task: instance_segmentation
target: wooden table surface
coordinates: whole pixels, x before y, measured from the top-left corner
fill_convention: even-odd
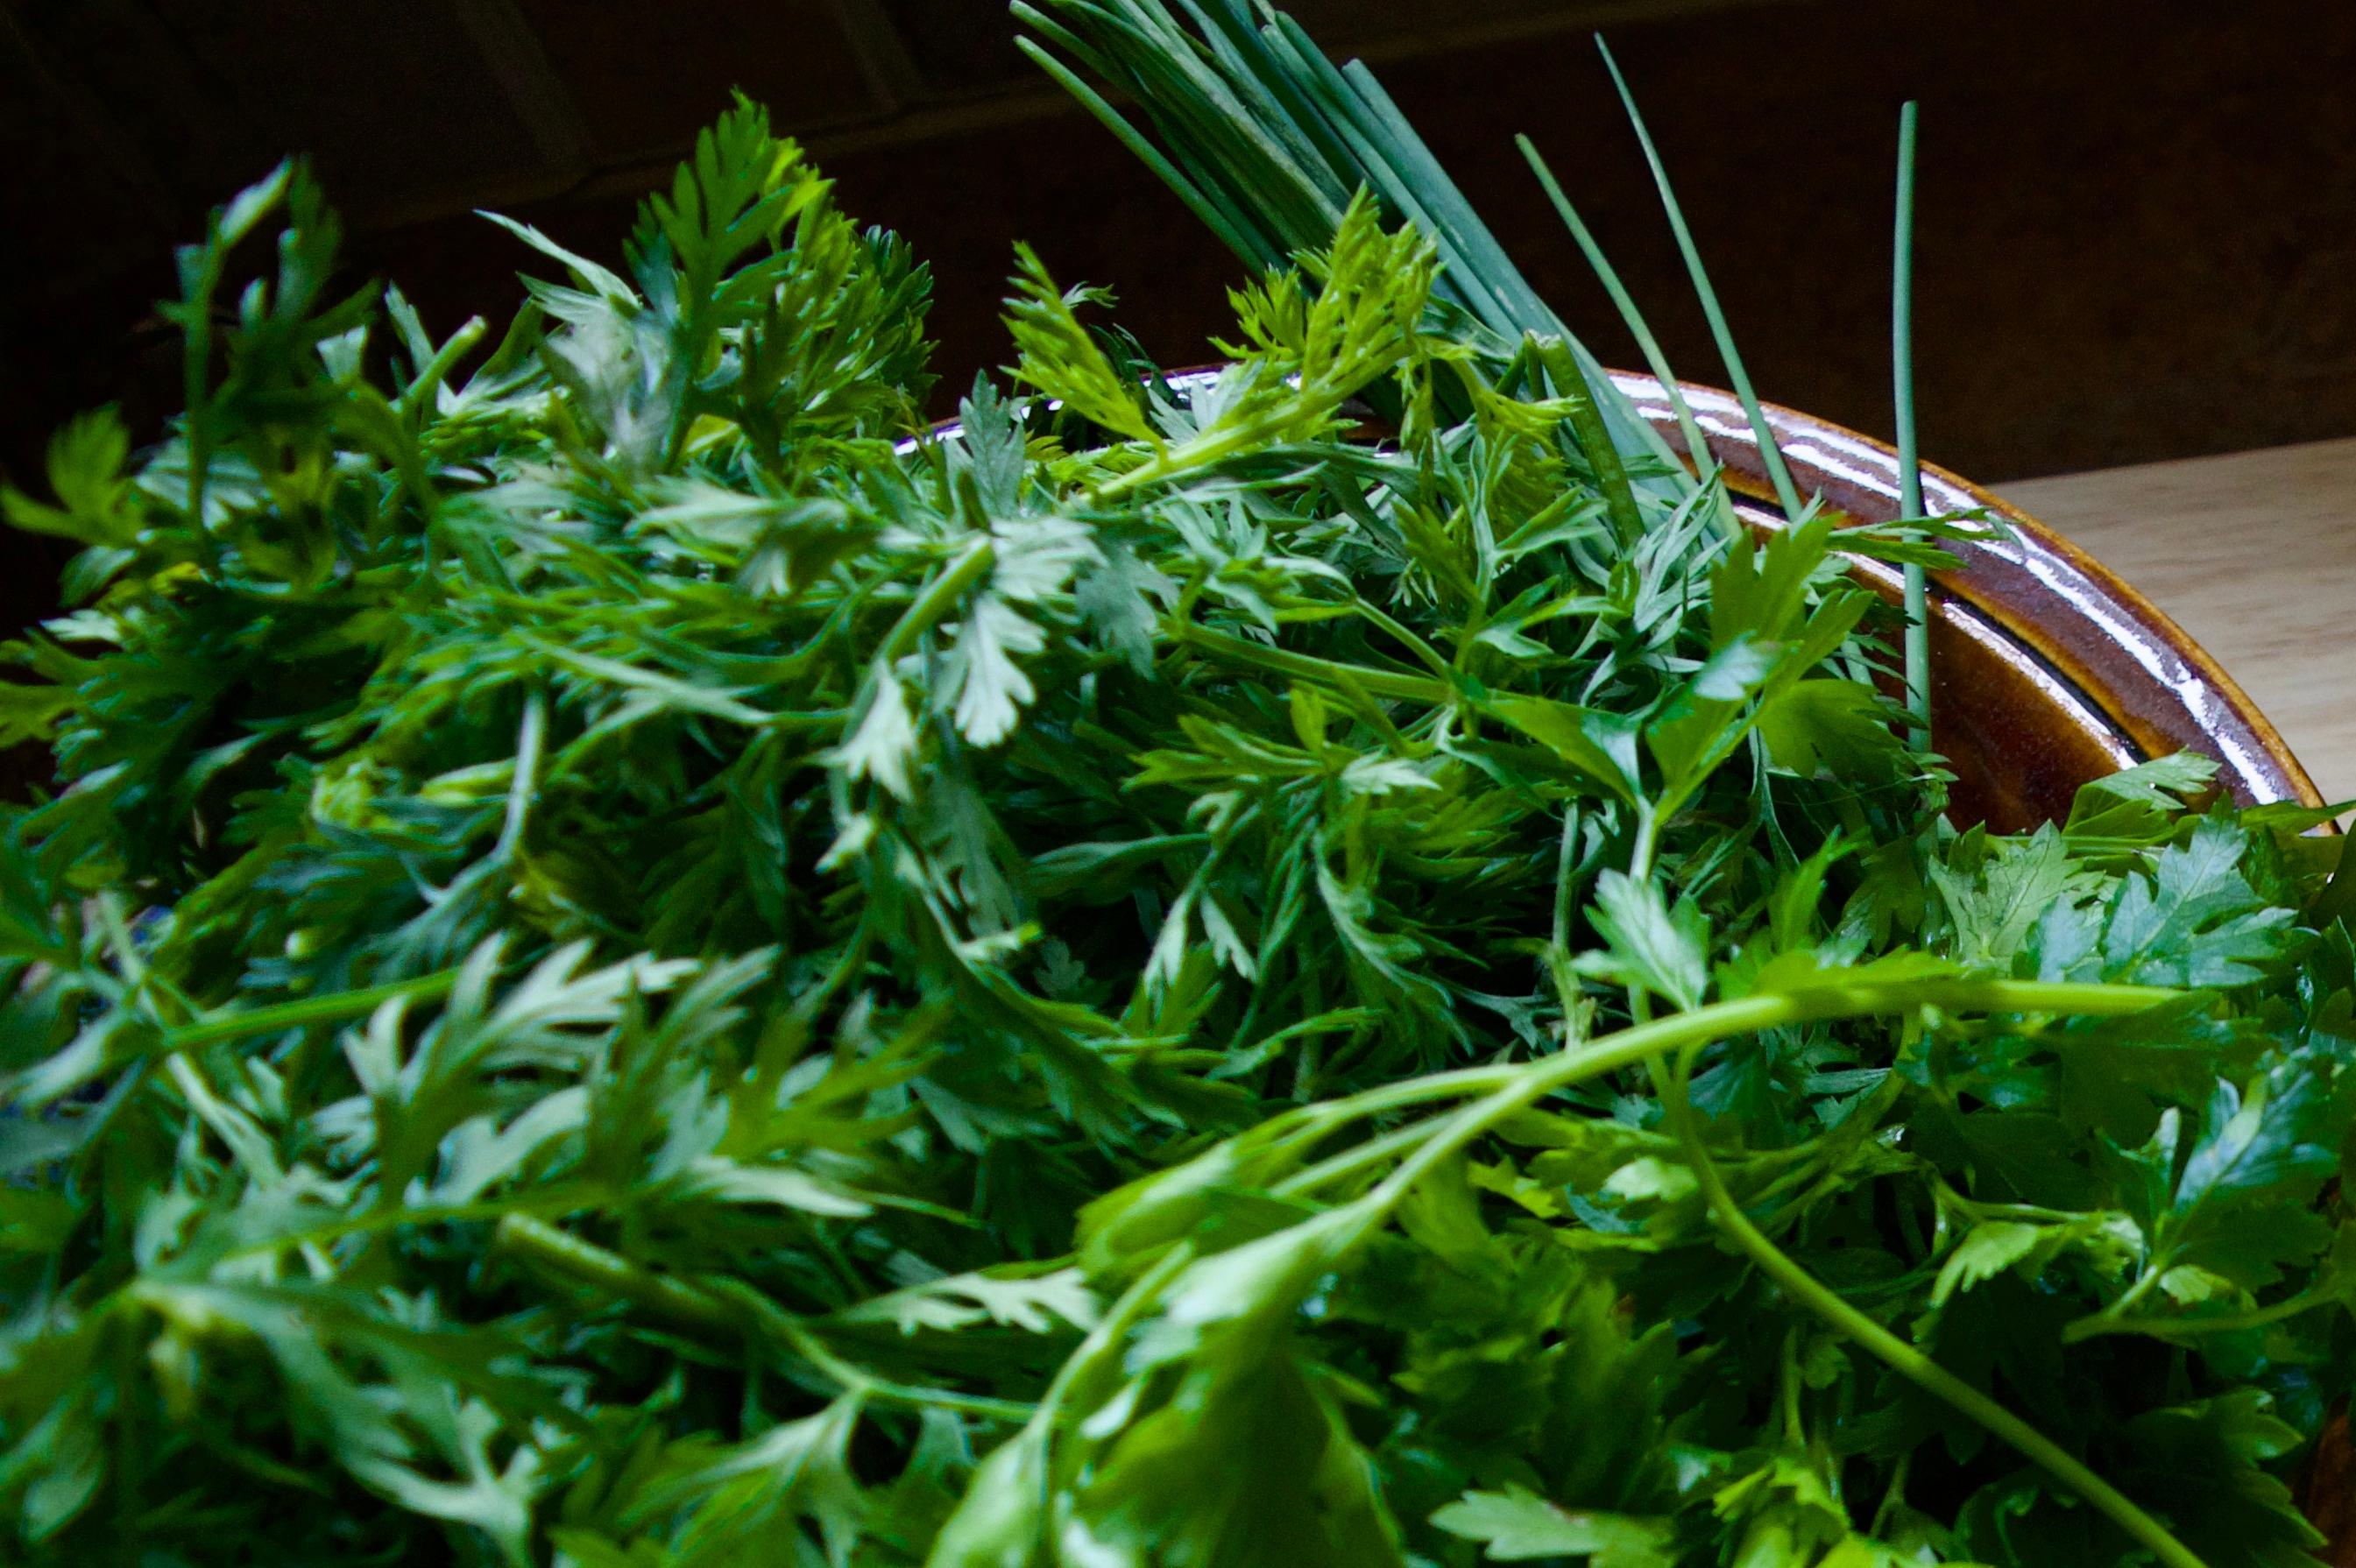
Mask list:
[[[1994,486],[2003,497],[2071,538],[2171,616],[2228,671],[2278,728],[2329,801],[2356,798],[2356,438],[2018,482]]]

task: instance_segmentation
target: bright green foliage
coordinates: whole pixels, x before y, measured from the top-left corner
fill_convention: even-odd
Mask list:
[[[1946,828],[1839,550],[1922,560],[1935,549],[1824,517],[1730,541],[1716,485],[1612,463],[1564,343],[1468,322],[1447,248],[1353,185],[1317,195],[1323,236],[1237,293],[1232,366],[1211,379],[1140,383],[1027,251],[1009,306],[1023,400],[979,381],[953,439],[923,434],[925,274],[888,236],[859,233],[756,109],[739,105],[643,217],[618,272],[514,229],[561,270],[487,354],[476,324],[437,344],[400,294],[331,297],[335,223],[298,165],[237,197],[183,260],[189,411],[153,449],[102,415],[59,436],[47,497],[5,496],[17,525],[80,540],[65,613],[16,645],[4,732],[53,747],[59,787],[0,819],[0,1555],[29,1563],[1276,1568],[1568,1561],[1616,1568],[2106,1563],[2297,1564],[2310,1541],[2284,1485],[2348,1381],[2356,1246],[2336,1190],[2355,1111],[2356,955],[2308,814],[2195,810],[2206,775],[2175,760],[2089,787],[2069,823],[2020,839]],[[1922,1362],[1997,1400],[2059,1445],[2040,1457],[1922,1379]]]

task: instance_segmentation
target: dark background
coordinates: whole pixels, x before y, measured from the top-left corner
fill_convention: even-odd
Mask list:
[[[1587,35],[1605,26],[1653,124],[1762,395],[1868,431],[1888,430],[1888,243],[1896,105],[1922,100],[1917,367],[1925,455],[1984,481],[2356,433],[2356,6],[2342,0],[1312,0],[1295,11],[1338,52],[1364,52],[1543,294],[1612,362],[1634,356],[1511,145],[1516,130],[1538,140],[1648,311],[1682,375],[1722,380],[1631,137]],[[1005,357],[994,314],[1015,238],[1031,240],[1059,278],[1115,287],[1123,322],[1168,364],[1204,359],[1237,267],[1141,167],[1016,56],[994,0],[0,0],[0,474],[31,482],[47,431],[74,409],[115,400],[150,434],[176,404],[177,351],[151,306],[170,286],[169,246],[198,232],[205,211],[288,150],[308,150],[349,222],[352,278],[398,278],[440,335],[474,312],[502,321],[533,258],[469,212],[487,204],[530,219],[594,256],[614,257],[635,202],[737,85],[767,101],[835,177],[848,210],[904,232],[935,268],[945,389]],[[48,587],[47,571],[10,573],[8,611]]]

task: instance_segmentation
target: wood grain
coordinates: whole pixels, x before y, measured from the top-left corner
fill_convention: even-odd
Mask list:
[[[2356,798],[2356,438],[2024,481],[1996,486],[2004,497],[2077,542],[2169,614],[2215,657],[2276,724],[2329,800]]]

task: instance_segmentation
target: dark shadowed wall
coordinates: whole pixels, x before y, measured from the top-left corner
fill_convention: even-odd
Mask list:
[[[1918,336],[1924,451],[1987,480],[2356,433],[2356,5],[2297,0],[1365,0],[1301,9],[1323,36],[1355,39],[1543,293],[1612,360],[1633,353],[1511,146],[1516,130],[1538,139],[1648,310],[1681,374],[1722,379],[1586,27],[1603,18],[1669,163],[1762,395],[1872,431],[1887,429],[1888,225],[1896,105],[1923,101]],[[989,0],[0,0],[0,470],[29,481],[46,429],[76,407],[117,400],[149,432],[174,404],[175,356],[148,304],[169,286],[168,244],[285,148],[309,149],[352,223],[352,275],[398,277],[437,328],[513,308],[523,252],[467,212],[495,204],[601,256],[616,251],[632,202],[736,83],[767,99],[823,159],[852,212],[903,231],[935,267],[946,389],[1004,357],[994,312],[1014,239],[1030,239],[1060,278],[1115,287],[1122,322],[1170,364],[1205,358],[1237,267],[1105,133],[1040,88]],[[10,615],[32,613],[48,576],[12,572]]]

